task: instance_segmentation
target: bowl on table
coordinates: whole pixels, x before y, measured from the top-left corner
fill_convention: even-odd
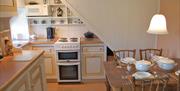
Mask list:
[[[143,71],[141,72],[145,71],[148,71],[151,65],[151,62],[144,60],[139,60],[141,61],[136,61],[135,66],[137,71]]]
[[[132,64],[136,62],[136,59],[135,59],[131,57],[126,57],[122,59],[121,62],[125,64]]]
[[[161,59],[168,59],[166,57],[160,56],[155,55],[155,56],[152,57],[152,61],[156,62],[160,60]]]
[[[170,70],[174,69],[175,65],[176,65],[174,60],[166,58],[167,59],[161,59],[157,61],[158,66],[162,69],[165,70]]]

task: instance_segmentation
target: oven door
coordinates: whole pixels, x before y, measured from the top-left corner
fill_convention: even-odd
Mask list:
[[[62,51],[56,51],[56,55],[57,61],[61,62],[66,61],[80,61],[80,50],[76,50],[72,51],[71,49],[70,51],[66,50],[68,51],[64,50]]]
[[[80,62],[72,62],[74,63],[70,62],[65,62],[63,63],[57,63],[58,65],[58,82],[80,82],[81,80],[80,66]]]

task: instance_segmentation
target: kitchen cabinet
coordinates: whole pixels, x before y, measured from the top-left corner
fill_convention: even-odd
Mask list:
[[[17,15],[17,0],[0,0],[0,17],[11,17]]]
[[[31,87],[30,89],[31,86],[29,82],[28,76],[26,72],[25,74],[21,75],[12,85],[5,90],[6,91],[30,91]],[[41,89],[41,91],[42,91],[42,90]]]
[[[4,90],[2,91],[47,91],[46,87],[46,83],[45,78],[43,58],[39,58],[28,68],[27,69],[27,70],[20,75],[18,75],[20,76]]]
[[[43,86],[42,81],[43,83],[43,79],[41,77],[42,75],[41,74],[42,70],[40,66],[42,65],[36,65],[31,69],[30,73],[31,77],[30,76],[32,85],[32,91],[43,91],[43,87],[42,89]]]
[[[104,71],[103,63],[106,59],[106,48],[104,44],[89,44],[87,45],[82,45],[81,50],[82,54],[81,55],[82,71],[82,78],[85,79],[101,79],[105,78]]]
[[[31,45],[32,50],[44,50],[45,51],[43,55],[44,56],[45,70],[46,75],[47,79],[55,79],[56,77],[56,70],[55,59],[54,48],[53,44],[35,44],[37,45],[33,44],[35,45]]]

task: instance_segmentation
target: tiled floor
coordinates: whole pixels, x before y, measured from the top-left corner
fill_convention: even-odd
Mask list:
[[[70,83],[66,84],[68,83],[64,84],[63,82],[63,84],[53,83],[48,83],[48,91],[106,91],[105,83],[101,81],[100,82],[96,81],[98,82],[90,82],[76,83]]]

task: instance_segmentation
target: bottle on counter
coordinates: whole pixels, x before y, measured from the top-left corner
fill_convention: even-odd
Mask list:
[[[12,52],[13,47],[10,41],[11,40],[6,39],[5,42],[5,47],[6,55],[8,56],[12,56],[13,54],[13,50]]]

